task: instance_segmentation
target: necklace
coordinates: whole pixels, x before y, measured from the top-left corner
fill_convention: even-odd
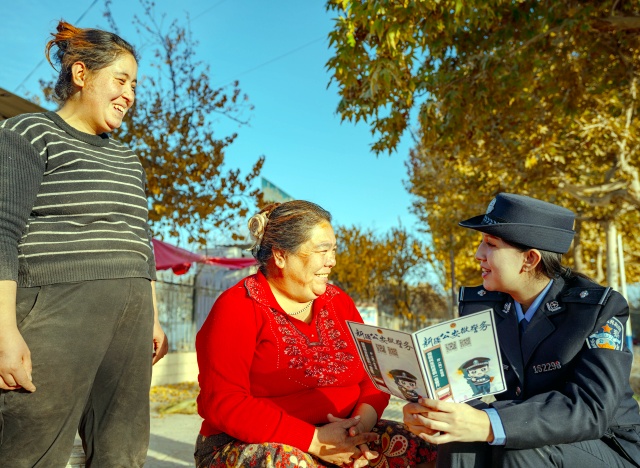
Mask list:
[[[302,313],[308,309],[312,305],[313,301],[312,299],[307,305],[297,312],[293,313],[288,313],[288,315],[298,315]]]

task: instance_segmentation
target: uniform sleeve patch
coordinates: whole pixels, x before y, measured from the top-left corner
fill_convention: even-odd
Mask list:
[[[586,343],[590,349],[598,348],[616,350],[622,350],[623,346],[623,340],[624,332],[622,324],[617,318],[611,318],[598,330],[587,338]]]

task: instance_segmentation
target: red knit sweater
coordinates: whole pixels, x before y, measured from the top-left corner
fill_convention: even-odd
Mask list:
[[[219,297],[196,338],[200,391],[197,401],[199,413],[204,419],[200,433],[206,436],[223,432],[247,443],[275,442],[293,445],[307,452],[316,426],[328,422],[327,413],[346,419],[359,403],[369,403],[381,416],[390,396],[375,389],[363,368],[344,320],[362,321],[353,301],[337,287],[328,284],[325,294],[314,301],[312,322],[307,324],[286,314],[278,304],[264,276],[258,273],[242,280]]]

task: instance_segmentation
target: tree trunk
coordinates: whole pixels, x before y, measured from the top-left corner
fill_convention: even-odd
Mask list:
[[[607,255],[607,267],[606,271],[607,279],[607,285],[618,291],[619,285],[619,274],[617,250],[617,229],[613,220],[609,220],[606,225]]]
[[[599,244],[596,259],[596,276],[595,281],[598,283],[604,283],[605,277],[603,266],[603,248],[602,244]]]
[[[618,233],[617,238],[618,257],[620,278],[620,287],[619,292],[628,300],[626,279],[626,275],[625,266],[623,244],[622,235]]]
[[[456,283],[455,280],[455,265],[454,258],[453,239],[453,235],[454,234],[450,233],[450,260],[451,282],[451,317],[454,318],[458,315],[456,313],[457,305]]]
[[[575,230],[576,232],[573,243],[573,250],[574,270],[585,274],[584,268],[584,264],[582,256],[582,248],[580,235],[581,233],[581,224],[578,220],[575,225]]]

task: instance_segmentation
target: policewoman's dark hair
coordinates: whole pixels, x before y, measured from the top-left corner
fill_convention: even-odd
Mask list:
[[[541,255],[541,259],[536,268],[535,272],[539,275],[552,279],[559,277],[561,277],[566,280],[576,277],[591,279],[591,278],[584,274],[572,270],[568,267],[562,264],[562,254],[539,249],[537,249]],[[533,248],[512,242],[502,241],[522,252],[524,252],[532,249]]]
[[[54,55],[54,60],[60,67],[58,76],[54,91],[54,99],[60,104],[66,102],[74,92],[74,87],[71,74],[72,65],[77,62],[82,62],[91,71],[97,71],[110,65],[121,55],[127,53],[132,55],[137,62],[138,58],[133,46],[114,33],[96,29],[88,29],[78,28],[60,19],[57,28],[57,32],[50,34],[54,37],[46,44],[45,53],[47,59],[54,69],[56,68],[51,59],[51,49],[55,46],[57,50]]]
[[[268,262],[273,256],[273,250],[277,249],[289,253],[296,253],[302,244],[310,239],[312,229],[322,222],[331,222],[331,214],[317,204],[302,200],[296,200],[282,203],[274,203],[265,207],[250,219],[248,223],[250,233],[255,242],[251,250],[254,257],[258,262],[260,270],[266,275]]]

